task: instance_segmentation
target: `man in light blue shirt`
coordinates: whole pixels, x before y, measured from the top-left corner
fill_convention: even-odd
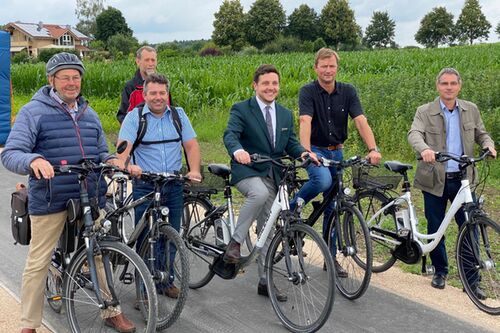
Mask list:
[[[168,106],[169,86],[168,80],[161,74],[150,74],[145,80],[143,93],[145,104],[142,109],[142,113],[146,117],[147,129],[142,141],[133,152],[134,162],[129,168],[133,176],[140,176],[142,170],[153,172],[167,172],[171,173],[180,171],[182,164],[182,146],[185,150],[190,170],[187,175],[190,179],[201,181],[200,168],[201,160],[199,147],[195,133],[186,114],[181,107],[176,108],[181,124],[181,133],[179,134],[174,124],[173,109]],[[183,187],[181,183],[172,182],[162,188],[162,205],[169,207],[169,222],[179,232],[183,208]],[[125,161],[131,153],[133,145],[137,138],[139,123],[139,106],[126,115],[119,133],[118,144],[124,141],[128,142],[127,150],[117,156]],[[172,298],[178,298],[179,291],[173,282],[174,275],[172,269],[168,283],[156,285],[158,292]],[[135,200],[151,192],[154,188],[152,184],[136,179],[134,183],[133,194]],[[135,213],[136,225],[149,203],[137,207]],[[166,258],[164,246],[160,239],[157,256],[161,263],[162,258]],[[138,239],[136,248],[139,252],[141,245],[147,234],[146,229]],[[175,256],[175,250],[171,248],[171,261]]]

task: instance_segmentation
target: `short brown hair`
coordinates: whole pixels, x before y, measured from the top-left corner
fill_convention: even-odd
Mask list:
[[[149,83],[153,83],[162,84],[166,85],[166,89],[168,93],[169,89],[169,81],[164,75],[156,73],[152,73],[147,76],[145,80],[143,85],[143,89],[144,93],[147,93],[147,87]]]
[[[316,55],[315,56],[315,65],[316,67],[320,59],[321,60],[327,58],[335,57],[337,61],[337,63],[339,62],[340,58],[337,53],[333,50],[329,48],[325,48],[325,47],[317,51]]]
[[[264,65],[260,65],[256,70],[254,74],[253,81],[256,83],[258,83],[259,79],[260,76],[266,74],[271,73],[275,73],[279,76],[277,77],[280,78],[280,75],[277,69],[274,65],[270,64],[262,64]]]
[[[461,77],[459,73],[456,69],[450,67],[448,68],[443,68],[439,73],[436,78],[436,83],[439,83],[441,78],[444,74],[451,74],[456,76],[459,84],[461,84]]]

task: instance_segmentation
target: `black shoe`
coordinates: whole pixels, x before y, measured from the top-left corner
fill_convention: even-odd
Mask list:
[[[438,289],[443,289],[445,288],[445,284],[446,276],[442,274],[435,274],[432,279],[431,286]]]
[[[347,272],[339,263],[335,258],[334,262],[336,273],[337,276],[341,278],[346,278],[348,277],[348,273]],[[324,266],[324,270],[326,270],[326,266]]]
[[[263,295],[261,296],[269,297],[267,287],[267,286],[268,285],[259,283],[258,286],[258,295]],[[281,292],[274,286],[274,287],[276,290],[276,297],[279,302],[286,302],[287,300],[287,295],[286,295]]]
[[[478,299],[481,300],[486,300],[487,298],[487,296],[485,292],[477,286],[473,286],[471,287],[473,291],[473,292]],[[465,292],[465,288],[463,288],[463,292]]]
[[[234,240],[232,239],[231,239],[227,247],[223,257],[223,261],[226,263],[230,263],[235,264],[239,262],[241,257],[240,252],[240,244]]]

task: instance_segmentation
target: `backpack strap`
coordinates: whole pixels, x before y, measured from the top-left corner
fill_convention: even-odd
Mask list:
[[[181,149],[183,150],[184,156],[185,159],[188,172],[190,171],[190,169],[186,151],[182,145],[182,123],[180,119],[179,115],[175,107],[171,105],[172,117],[173,123],[175,128],[178,133],[178,134],[181,139]]]
[[[136,139],[133,144],[132,148],[130,152],[130,157],[131,155],[134,160],[134,164],[135,162],[134,155],[133,155],[135,150],[142,142],[147,130],[147,121],[145,116],[143,113],[144,103],[139,103],[141,104],[137,105],[139,122]]]

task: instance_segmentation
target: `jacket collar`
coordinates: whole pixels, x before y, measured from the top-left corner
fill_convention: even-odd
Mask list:
[[[441,105],[439,96],[432,102],[432,104],[430,110],[430,114],[433,115],[437,115],[442,113]],[[467,111],[467,107],[464,102],[463,100],[457,98],[456,100],[456,104],[458,107],[458,109],[460,112]]]

